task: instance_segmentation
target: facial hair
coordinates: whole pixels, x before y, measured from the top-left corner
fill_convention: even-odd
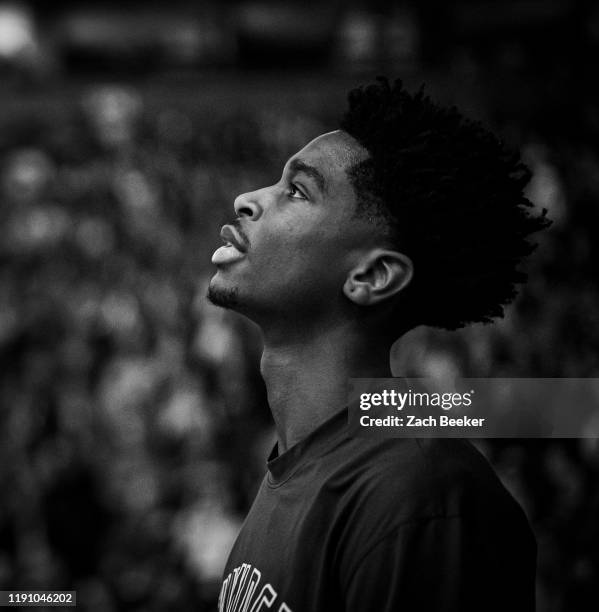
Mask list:
[[[210,285],[208,289],[207,298],[211,303],[217,306],[228,309],[234,309],[238,304],[238,292],[237,288],[217,289]]]

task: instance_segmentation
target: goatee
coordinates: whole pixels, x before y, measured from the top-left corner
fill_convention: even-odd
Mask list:
[[[217,306],[230,309],[234,309],[238,304],[238,292],[237,288],[218,289],[210,285],[207,294],[207,299],[213,304]]]

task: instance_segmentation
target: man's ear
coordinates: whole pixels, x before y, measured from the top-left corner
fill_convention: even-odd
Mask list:
[[[397,294],[409,284],[414,274],[414,267],[410,258],[396,251],[378,248],[368,252],[349,273],[343,287],[344,294],[353,302],[359,305],[375,305]]]

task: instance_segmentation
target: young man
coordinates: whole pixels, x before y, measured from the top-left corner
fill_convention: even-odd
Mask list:
[[[268,461],[268,471],[228,561],[219,601],[219,611],[340,612],[507,610],[534,611],[536,545],[525,516],[482,457],[469,443],[460,440],[372,439],[352,437],[347,431],[346,389],[349,377],[390,377],[389,354],[392,343],[407,330],[422,324],[451,329],[500,316],[524,276],[515,266],[534,248],[525,237],[548,224],[543,216],[534,216],[521,192],[529,177],[527,169],[481,126],[464,120],[455,109],[439,108],[420,92],[414,96],[382,79],[377,84],[350,92],[350,105],[339,130],[319,136],[288,160],[279,183],[237,197],[234,206],[237,219],[220,232],[225,244],[212,255],[217,270],[209,286],[211,302],[240,312],[261,326],[264,343],[261,367],[279,440]]]

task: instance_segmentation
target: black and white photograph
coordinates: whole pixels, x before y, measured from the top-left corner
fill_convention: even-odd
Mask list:
[[[599,3],[588,0],[328,1],[303,0],[0,1],[0,607],[31,609],[77,608],[85,612],[578,612],[599,608],[599,241],[599,84]]]

